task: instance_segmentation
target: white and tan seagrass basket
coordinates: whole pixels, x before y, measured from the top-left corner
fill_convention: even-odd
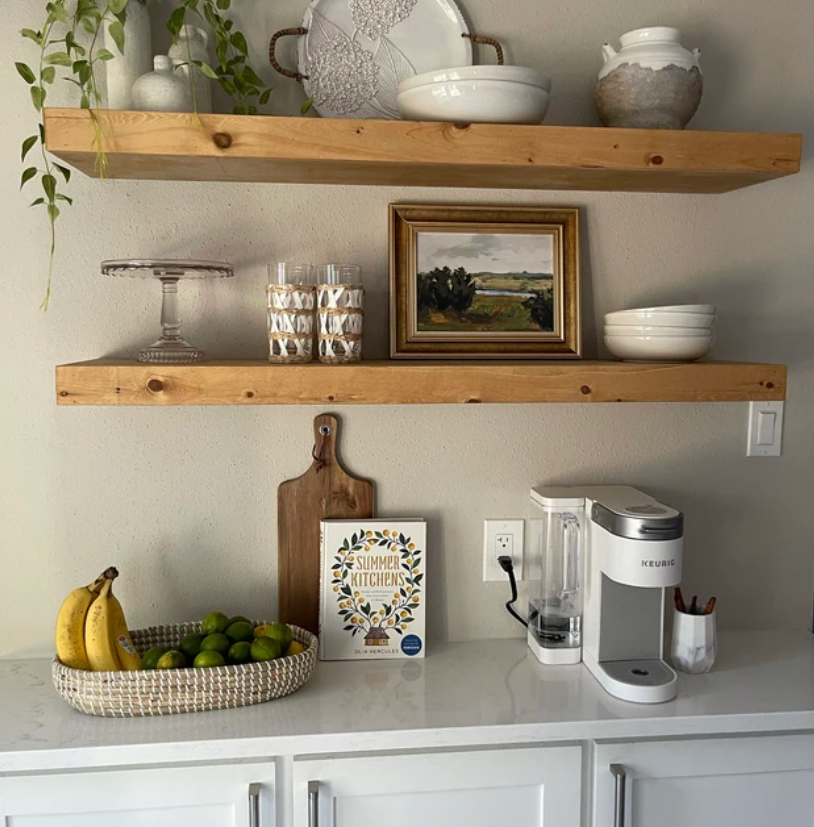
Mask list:
[[[316,636],[296,626],[292,626],[293,638],[305,647],[302,653],[266,662],[198,669],[92,672],[69,668],[55,658],[52,665],[52,676],[57,692],[73,707],[87,714],[108,717],[139,717],[233,708],[266,702],[293,693],[307,682],[313,672],[317,658],[318,640]],[[153,646],[177,647],[186,635],[201,632],[202,623],[185,623],[136,630],[131,633],[134,645],[142,654]]]

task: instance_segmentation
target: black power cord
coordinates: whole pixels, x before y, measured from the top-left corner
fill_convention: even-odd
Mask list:
[[[506,555],[498,556],[498,562],[501,567],[508,575],[512,594],[511,598],[505,605],[508,612],[514,618],[525,627],[528,628],[528,622],[514,609],[513,604],[518,600],[518,595],[516,579],[514,574],[512,558]]]

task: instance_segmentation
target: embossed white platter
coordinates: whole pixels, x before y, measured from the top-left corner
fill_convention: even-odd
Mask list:
[[[422,72],[472,65],[472,47],[469,39],[461,36],[468,30],[459,9],[453,0],[313,0],[305,14],[303,25],[309,32],[298,40],[298,67],[301,74],[308,77],[303,82],[306,93],[313,99],[315,108],[322,117],[396,119],[400,117],[396,99],[399,82]]]

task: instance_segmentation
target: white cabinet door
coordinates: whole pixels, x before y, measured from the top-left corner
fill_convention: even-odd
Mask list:
[[[387,755],[294,762],[294,827],[362,827],[369,825],[392,827],[545,827],[580,827],[581,748],[577,746],[404,755]]]
[[[100,771],[42,775],[10,776],[0,778],[0,813],[3,817],[2,827],[255,827],[254,813],[259,812],[257,827],[274,827],[274,764],[265,763],[198,767],[178,767],[143,770]]]
[[[728,827],[812,827],[814,823],[814,735],[788,735],[779,736],[607,744],[597,745],[595,769],[594,827]],[[616,794],[617,777],[620,796]]]

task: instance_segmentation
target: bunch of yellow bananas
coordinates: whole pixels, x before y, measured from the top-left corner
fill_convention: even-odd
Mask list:
[[[58,615],[56,627],[56,647],[59,660],[68,667],[84,670],[100,671],[141,670],[141,659],[132,642],[121,605],[112,592],[112,582],[119,575],[115,566],[106,570],[92,583],[71,592],[63,603]]]

